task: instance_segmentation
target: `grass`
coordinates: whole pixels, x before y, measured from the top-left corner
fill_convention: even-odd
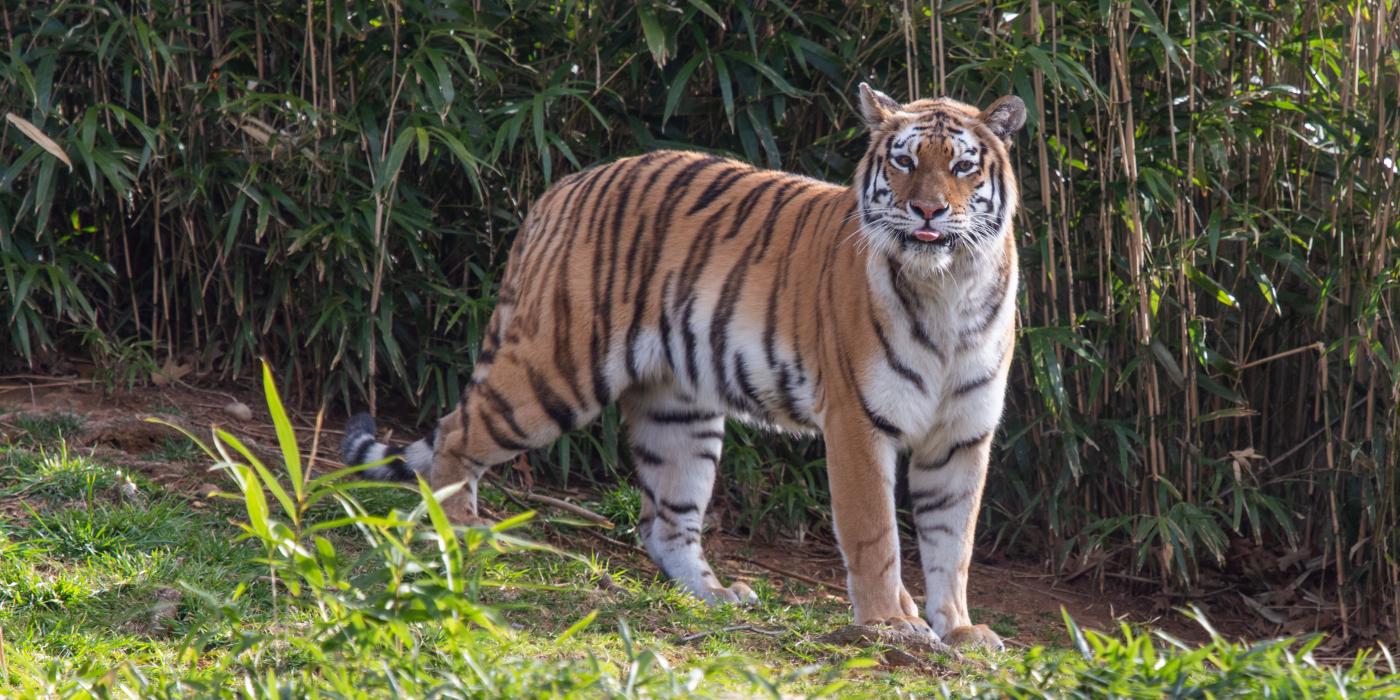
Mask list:
[[[950,697],[1382,697],[1400,691],[1392,661],[1363,655],[1345,665],[1321,666],[1309,654],[1317,640],[1235,644],[1217,635],[1198,649],[1126,626],[1107,635],[1080,629],[1066,618],[1068,645],[932,656],[916,667],[879,665],[883,650],[829,645],[816,640],[849,619],[847,603],[806,589],[753,582],[760,601],[750,608],[705,606],[659,579],[653,568],[617,552],[591,557],[536,543],[585,541],[568,524],[539,518],[505,523],[493,529],[446,527],[433,494],[339,478],[294,478],[302,467],[295,443],[282,442],[284,465],[235,462],[236,441],[221,436],[211,449],[226,473],[229,496],[206,503],[51,446],[0,446],[0,483],[21,485],[0,495],[0,505],[23,514],[0,521],[0,629],[4,632],[0,695],[24,697],[335,695],[353,697],[445,695],[479,697],[712,697],[721,696]],[[993,610],[973,613],[1005,634],[1015,634],[1016,619]],[[621,488],[600,498],[615,508],[633,499]]]
[[[82,426],[83,419],[75,414],[63,412],[54,412],[50,413],[17,413],[8,419],[18,431],[17,442],[30,445],[53,445],[61,443],[65,438],[75,436]]]
[[[173,436],[169,436],[161,439],[148,454],[148,458],[157,461],[180,463],[193,462],[199,460],[202,455],[197,446],[188,440]]]

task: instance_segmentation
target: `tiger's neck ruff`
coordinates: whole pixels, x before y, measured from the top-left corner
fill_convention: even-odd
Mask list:
[[[995,642],[995,634],[969,624],[965,590],[974,527],[994,431],[1000,417],[1013,335],[1016,261],[1010,224],[1018,201],[1006,148],[1025,117],[1020,99],[1003,97],[984,112],[945,98],[902,105],[862,85],[861,104],[872,142],[849,188],[701,154],[663,151],[618,161],[564,178],[535,203],[517,236],[468,390],[429,438],[402,449],[375,442],[372,420],[362,416],[347,426],[344,450],[350,464],[398,454],[399,460],[366,473],[390,479],[426,473],[434,488],[463,484],[442,506],[459,523],[477,520],[476,484],[486,468],[548,443],[619,403],[643,497],[638,532],[664,574],[705,600],[747,602],[755,597],[745,584],[722,585],[706,562],[700,543],[703,519],[715,479],[727,416],[778,429],[823,435],[835,528],[846,563],[856,621],[918,627],[950,639]],[[909,454],[909,482],[927,598],[923,616],[902,581],[894,502],[896,455]]]

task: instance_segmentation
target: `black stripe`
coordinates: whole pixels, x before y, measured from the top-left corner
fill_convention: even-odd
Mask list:
[[[577,417],[575,413],[549,386],[544,376],[533,368],[526,367],[529,382],[537,400],[546,413],[557,425],[561,432],[567,432],[576,426]]]
[[[780,405],[783,410],[794,423],[807,424],[806,416],[802,415],[797,406],[797,401],[794,392],[794,384],[798,379],[798,375],[789,371],[787,364],[783,363],[777,369],[777,379],[776,388]]]
[[[802,206],[789,237],[788,254],[780,262],[776,280],[769,296],[765,316],[765,324],[763,338],[765,356],[771,368],[776,368],[778,364],[776,356],[777,310],[779,298],[787,288],[791,265],[799,257],[793,254],[801,234],[804,230],[806,221],[821,198],[812,197]]]
[[[659,308],[660,316],[658,324],[666,368],[674,372],[676,368],[671,345],[671,322],[668,313],[668,294],[675,270],[667,272],[661,286],[661,298],[659,302]]]
[[[580,375],[574,341],[574,332],[572,318],[573,307],[570,297],[568,277],[562,275],[557,278],[555,292],[553,296],[554,356],[556,368],[563,377],[577,405],[583,406],[587,403],[580,381]]]
[[[918,528],[918,536],[921,541],[931,544],[935,543],[930,533],[940,533],[952,537],[956,537],[958,533],[948,526],[940,524],[936,524],[925,527]]]
[[[520,442],[501,431],[490,415],[483,410],[480,414],[482,419],[482,423],[486,429],[488,435],[498,446],[507,450],[516,451],[522,451],[530,449],[529,445]]]
[[[489,337],[486,342],[492,342],[493,348],[482,347],[477,356],[473,369],[490,364],[494,358],[495,354],[494,347],[499,344],[499,341],[492,341]]]
[[[982,333],[1000,313],[1009,295],[1011,274],[1009,260],[1003,260],[1003,268],[996,285],[983,303],[986,309],[981,318],[971,326],[962,330],[959,335],[964,342],[970,337]],[[959,346],[966,347],[962,341]]]
[[[694,503],[675,503],[661,498],[660,505],[675,514],[682,514],[699,511],[699,506]]]
[[[365,464],[367,454],[372,447],[377,444],[376,440],[371,436],[365,435],[363,440],[354,448],[353,455],[349,461],[353,465]]]
[[[600,405],[611,403],[610,391],[603,370],[606,351],[606,333],[599,333],[599,316],[595,316],[590,335],[590,371],[596,402]],[[603,201],[613,190],[612,186],[617,177],[628,170],[628,165],[634,165],[634,161],[622,161],[607,167],[610,172],[607,181],[602,185],[597,198],[591,205],[588,223],[585,229],[586,241],[592,242],[601,231],[598,219],[601,212],[604,225],[607,218]],[[601,301],[603,306],[598,315],[607,315],[607,300],[601,296],[599,286],[603,276],[603,265],[606,249],[600,240],[595,246],[590,278],[592,299]],[[566,246],[560,246],[561,251]]]
[[[931,463],[919,464],[914,467],[920,470],[927,471],[941,469],[947,465],[957,453],[965,449],[978,445],[990,437],[991,433],[989,432],[976,437],[962,441],[951,446],[947,452],[941,459]]]
[[[994,370],[984,376],[961,385],[954,389],[953,396],[960,397],[988,384],[998,376],[999,370]]]
[[[901,305],[910,328],[910,332],[913,339],[940,359],[946,361],[944,354],[937,344],[931,339],[919,316],[922,312],[922,306],[903,285],[900,281],[898,262],[890,255],[886,258],[891,284]]]
[[[724,431],[717,431],[709,430],[707,431],[698,431],[691,434],[692,439],[702,440],[709,439],[717,439],[722,440],[724,436]]]
[[[728,386],[725,363],[728,343],[729,325],[739,298],[744,290],[744,281],[753,259],[754,250],[761,240],[757,237],[752,239],[727,276],[716,305],[709,330],[709,339],[717,385],[723,390]],[[753,189],[738,206],[730,232],[724,237],[729,240],[739,233],[743,224],[751,224],[749,214],[757,204],[761,196],[779,180],[771,179]],[[771,203],[761,231],[772,228],[778,207]],[[775,196],[775,203],[789,185],[785,185]]]
[[[700,532],[698,528],[690,527],[676,529],[670,534],[663,537],[662,540],[666,542],[673,542],[676,540],[684,538],[688,541],[685,542],[686,545],[695,544],[698,540],[695,539]]]
[[[898,438],[902,433],[899,428],[879,414],[875,413],[859,390],[857,390],[859,402],[869,421],[878,429],[892,437]]]
[[[714,226],[731,209],[731,203],[727,203],[706,220],[699,228],[681,271],[681,276],[678,280],[676,301],[682,310],[680,326],[684,345],[688,376],[692,385],[699,384],[698,363],[696,355],[698,338],[691,323],[696,305],[696,284],[703,270],[708,266],[716,238],[713,234]]]
[[[601,367],[605,361],[607,353],[613,342],[613,327],[614,314],[612,310],[617,273],[621,258],[619,250],[623,226],[637,181],[649,164],[662,153],[654,152],[631,161],[632,167],[618,187],[616,204],[611,207],[614,217],[606,239],[607,252],[607,272],[602,296],[596,300],[599,305],[594,324],[602,323],[600,355],[595,357],[595,362],[599,367],[597,376],[603,378]],[[608,389],[605,380],[601,388]]]
[[[643,234],[647,231],[649,223],[655,226],[656,222],[651,217],[649,212],[645,215],[639,212],[630,242],[626,249],[624,268],[624,276],[622,288],[622,300],[625,304],[631,297],[633,279],[637,272],[637,256],[642,248]],[[677,153],[659,164],[649,173],[641,192],[638,204],[642,208],[653,203],[652,191],[671,166],[686,157],[686,153]],[[651,279],[651,275],[641,277],[643,288]],[[662,212],[668,211],[672,208],[665,205],[663,196]]]
[[[661,466],[665,464],[665,459],[653,451],[636,444],[631,444],[631,450],[633,455],[636,460],[644,464],[654,466]]]
[[[915,506],[912,514],[916,517],[927,513],[944,510],[967,498],[970,494],[966,492],[943,493],[935,492],[923,492],[911,493],[911,499]]]
[[[758,259],[762,259],[766,253],[774,237],[777,227],[777,223],[782,211],[795,199],[809,190],[811,185],[802,180],[793,179],[786,182],[774,196],[768,216],[757,232],[760,238]]]
[[[734,162],[734,168],[728,172],[715,178],[686,213],[687,216],[692,216],[710,205],[722,194],[728,191],[732,185],[744,176],[756,172],[752,169]]]
[[[745,360],[741,352],[736,352],[734,356],[735,377],[743,396],[733,395],[728,387],[724,387],[726,395],[739,400],[735,402],[743,409],[746,405],[756,412],[766,410],[766,406],[762,401],[750,378]]]
[[[911,383],[921,392],[926,392],[924,380],[920,375],[898,358],[892,346],[878,317],[872,315],[870,319],[875,331],[878,340],[885,354],[886,363],[900,376]]]
[[[988,177],[991,178],[997,188],[999,195],[997,198],[998,204],[995,221],[1000,225],[1005,219],[1008,202],[1005,193],[1007,190],[1007,186],[1000,176],[1001,170],[998,163],[992,163],[988,169]]]
[[[719,455],[708,451],[700,451],[695,454],[696,459],[703,459],[711,462],[713,466],[718,466],[719,462]]]
[[[695,411],[661,411],[648,413],[647,418],[650,422],[661,424],[691,423],[711,420],[722,417],[723,413]]]
[[[681,170],[666,186],[668,195],[662,205],[663,211],[660,220],[655,223],[654,238],[640,274],[635,308],[625,341],[626,363],[630,376],[635,379],[638,373],[635,357],[635,344],[641,328],[650,292],[649,282],[654,278],[668,236],[672,228],[671,224],[680,201],[696,177],[706,170],[727,160],[711,156],[693,162]],[[667,359],[667,366],[671,365],[669,338],[669,320],[666,315],[665,290],[672,272],[668,272],[662,286],[663,294],[661,310],[662,337]],[[629,257],[627,281],[624,290],[631,285],[633,266]],[[639,223],[638,236],[642,229]]]
[[[529,433],[524,430],[515,419],[514,409],[500,393],[488,384],[483,384],[481,390],[489,405],[498,412],[518,438],[525,439],[529,437]]]

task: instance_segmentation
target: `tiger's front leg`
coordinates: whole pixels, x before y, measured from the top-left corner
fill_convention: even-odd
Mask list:
[[[908,480],[913,518],[919,544],[925,581],[927,619],[934,632],[950,644],[978,644],[997,649],[1003,648],[1000,638],[984,625],[972,625],[967,602],[967,588],[976,521],[990,454],[991,433],[969,436],[952,435],[951,430],[930,439],[911,456]]]
[[[859,625],[882,624],[923,631],[929,629],[902,583],[894,499],[895,448],[889,441],[878,435],[864,421],[848,418],[847,423],[835,417],[827,421],[825,433],[827,464],[836,534],[847,567],[847,585],[853,608],[855,623]]]

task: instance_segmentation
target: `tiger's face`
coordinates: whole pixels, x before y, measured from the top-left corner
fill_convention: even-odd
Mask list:
[[[858,198],[863,237],[871,248],[935,270],[947,268],[960,253],[975,255],[1002,238],[1017,205],[1017,190],[1007,155],[1012,136],[1025,122],[1025,104],[1014,95],[1000,98],[984,111],[950,99],[921,100],[903,105],[862,83],[860,99],[863,115],[871,134],[870,146],[857,171]]]

